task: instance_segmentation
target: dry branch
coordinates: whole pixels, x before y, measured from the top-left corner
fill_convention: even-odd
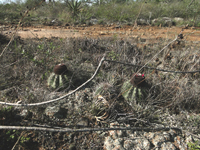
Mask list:
[[[38,127],[32,127],[16,126],[0,126],[0,131],[1,129],[16,130],[31,130],[40,131],[57,132],[86,132],[97,131],[101,131],[118,130],[124,130],[141,131],[151,132],[160,131],[168,131],[172,129],[173,130],[175,130],[180,132],[183,131],[179,128],[175,127],[170,127],[154,128],[149,128],[133,127],[125,127],[109,128],[88,128],[78,129],[64,128],[56,127],[52,128]]]
[[[11,150],[14,150],[19,141],[24,134],[26,132],[23,131],[18,138],[18,139]]]

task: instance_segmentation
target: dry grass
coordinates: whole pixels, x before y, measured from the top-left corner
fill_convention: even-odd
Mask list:
[[[156,54],[161,46],[167,44],[167,41],[159,41],[159,48],[156,42],[153,47],[147,45],[145,49],[137,47],[134,40],[130,42],[111,38],[105,39],[75,39],[71,38],[65,39],[53,38],[55,39],[46,39],[24,40],[26,41],[18,40],[14,41],[11,46],[1,60],[1,68],[3,71],[1,74],[1,81],[2,79],[1,90],[13,87],[16,91],[20,99],[20,93],[31,91],[42,88],[43,90],[48,92],[50,90],[46,86],[46,81],[54,66],[59,63],[65,63],[76,74],[83,71],[79,66],[83,63],[91,63],[96,67],[103,53],[107,52],[107,59],[129,63],[136,65],[143,65],[148,61],[150,57]],[[181,104],[189,107],[188,102],[198,109],[197,101],[198,89],[198,82],[199,73],[189,74],[178,74],[161,72],[147,69],[142,69],[141,73],[145,73],[146,79],[154,87],[160,91],[154,100],[155,102],[150,101],[151,104],[156,103],[160,105],[162,104],[173,102],[173,106]],[[178,47],[171,50],[168,47],[163,53],[158,56],[159,64],[155,60],[149,63],[149,66],[161,68],[166,70],[183,71],[199,70],[199,53],[194,47],[196,45],[190,47],[178,45]],[[136,67],[108,62],[104,62],[104,65],[96,80],[99,82],[107,82],[110,75],[106,73],[117,72],[122,81],[128,80],[133,73],[137,71],[140,67]],[[21,95],[27,103],[32,102],[27,100],[23,94]],[[36,101],[42,101],[38,99],[32,98]],[[89,74],[90,76],[92,72],[91,68]],[[86,74],[85,80],[88,76]],[[22,90],[20,92],[16,89]]]
[[[159,52],[161,48],[168,44],[170,41],[161,39],[149,44],[136,39],[130,39],[122,40],[114,37],[112,38],[99,39],[79,38],[75,39],[71,38],[62,39],[58,38],[46,39],[25,39],[27,40],[15,39],[0,60],[1,77],[0,91],[1,89],[1,101],[10,102],[16,102],[20,100],[24,103],[33,103],[49,100],[49,94],[55,91],[47,86],[46,82],[55,65],[59,63],[65,63],[73,73],[68,84],[67,88],[60,92],[62,94],[74,89],[91,77],[100,60],[105,52],[107,53],[107,59],[137,65],[143,65]],[[140,67],[134,67],[130,65],[121,64],[105,61],[100,71],[96,77],[87,87],[94,92],[98,86],[105,85],[109,85],[104,87],[106,92],[101,93],[104,98],[109,102],[109,109],[107,110],[110,114],[106,121],[112,121],[118,119],[117,114],[122,113],[132,114],[132,117],[127,117],[125,121],[127,121],[135,126],[148,126],[147,120],[153,123],[161,118],[165,110],[170,110],[170,114],[178,114],[184,111],[199,113],[199,72],[192,74],[182,74],[162,72],[145,68],[140,71],[145,74],[147,83],[151,86],[145,100],[137,103],[138,107],[131,108],[123,98],[121,87],[123,83],[129,80],[133,73],[137,72]],[[157,60],[154,60],[146,66],[161,68],[166,70],[183,71],[200,70],[199,61],[199,54],[196,44],[188,45],[185,40],[181,40],[180,44],[175,45],[166,49],[158,55]],[[84,109],[91,110],[93,102],[91,101],[86,103],[82,103],[80,109],[70,110],[77,118],[81,118],[80,113],[85,117],[95,115],[90,111],[84,114]],[[33,121],[35,118],[43,116],[42,111],[45,107],[30,109],[32,113],[37,115],[29,119]],[[75,124],[74,120],[69,115],[68,121],[73,125]],[[145,47],[139,47],[138,44],[145,44]],[[54,125],[58,123],[51,120]],[[91,99],[95,98],[90,95]],[[42,123],[41,119],[39,122]]]

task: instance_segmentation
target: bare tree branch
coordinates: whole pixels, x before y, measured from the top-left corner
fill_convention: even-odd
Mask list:
[[[136,74],[140,72],[143,68],[145,68],[147,64],[149,64],[152,60],[156,58],[158,54],[159,54],[165,49],[172,43],[176,41],[179,37],[179,36],[182,32],[182,30],[179,34],[178,36],[177,34],[177,37],[175,39],[170,42],[157,53],[148,61],[147,62],[147,63],[142,66],[135,74],[135,75],[131,77],[134,78]]]

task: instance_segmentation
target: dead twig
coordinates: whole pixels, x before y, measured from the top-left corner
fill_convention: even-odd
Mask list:
[[[19,137],[15,144],[11,150],[15,150],[14,149],[18,143],[22,136],[25,132],[24,130]]]
[[[134,27],[133,28],[137,27],[137,20],[140,14],[143,7],[143,5],[147,2],[143,2],[141,6],[140,10],[137,17],[136,18],[134,23]]]

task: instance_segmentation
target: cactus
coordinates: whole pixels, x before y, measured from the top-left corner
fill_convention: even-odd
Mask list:
[[[147,92],[147,85],[146,87],[147,83],[146,84],[145,79],[144,74],[137,73],[139,74],[133,74],[133,75],[130,80],[126,81],[122,86],[122,95],[129,105],[133,107],[145,100],[145,97],[146,99],[148,93]]]
[[[62,64],[59,64],[55,66],[53,72],[48,79],[47,84],[54,89],[58,88],[59,87],[64,86],[65,84],[68,80],[67,74],[68,72],[66,65]]]
[[[102,83],[101,83],[97,86],[95,88],[94,96],[100,95],[104,95],[104,96],[108,94],[110,94],[111,91],[113,87],[114,86],[109,83],[105,82],[104,82]]]

